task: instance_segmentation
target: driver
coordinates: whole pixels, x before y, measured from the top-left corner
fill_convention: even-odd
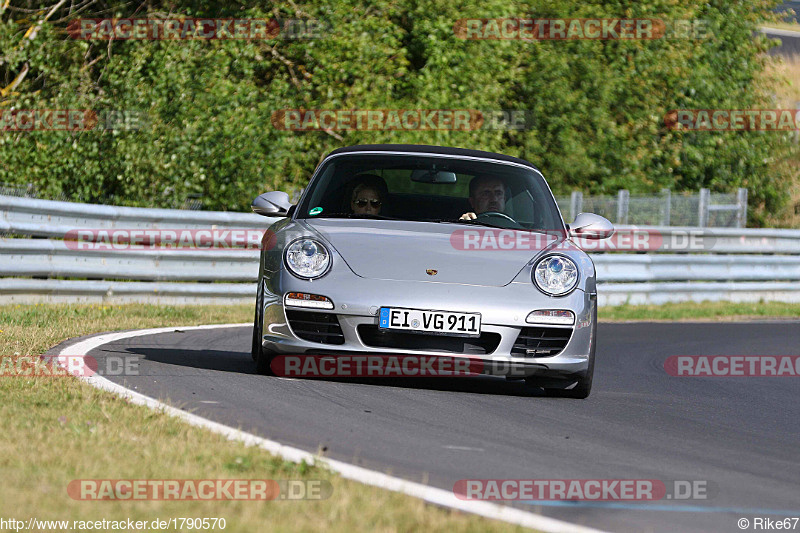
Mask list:
[[[506,202],[506,188],[504,183],[501,179],[489,176],[477,176],[472,179],[469,184],[469,201],[474,211],[468,212],[461,216],[459,220],[474,220],[480,214],[486,212],[503,212]]]

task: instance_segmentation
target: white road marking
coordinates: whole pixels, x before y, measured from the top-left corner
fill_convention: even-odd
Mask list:
[[[800,37],[800,31],[787,30],[783,29],[771,28],[762,26],[760,29],[761,32],[774,35],[778,35],[790,37],[796,37],[796,38]]]
[[[452,491],[433,487],[405,480],[338,460],[316,456],[306,451],[286,445],[212,421],[168,405],[110,381],[98,374],[90,376],[80,378],[95,387],[128,399],[133,404],[144,405],[187,422],[191,425],[211,430],[232,440],[259,447],[273,454],[294,462],[305,461],[310,464],[319,463],[345,478],[373,486],[406,494],[433,504],[547,532],[573,533],[602,533],[598,530],[487,501],[459,500]],[[123,339],[156,334],[174,332],[175,327],[166,327],[124,332],[101,334],[78,342],[61,350],[60,355],[85,356],[92,350],[111,342]],[[181,328],[186,331],[250,326],[246,324],[207,325]]]
[[[215,401],[200,400],[199,403],[208,404],[218,404],[221,402]]]
[[[446,445],[442,447],[446,449],[447,449],[463,451],[476,451],[483,452],[486,450],[482,448],[467,447],[463,446]]]

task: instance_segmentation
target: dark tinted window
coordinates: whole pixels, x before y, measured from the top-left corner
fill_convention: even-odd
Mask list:
[[[505,190],[504,202],[498,211],[507,215],[525,229],[563,229],[562,222],[548,187],[539,174],[529,168],[508,164],[445,157],[423,156],[417,154],[403,155],[367,155],[359,154],[334,157],[323,166],[308,188],[298,208],[297,218],[314,218],[353,213],[354,200],[381,199],[380,216],[415,221],[456,220],[465,213],[477,211],[470,202],[470,182],[476,178],[480,182],[502,183]],[[367,187],[370,194],[355,194]]]

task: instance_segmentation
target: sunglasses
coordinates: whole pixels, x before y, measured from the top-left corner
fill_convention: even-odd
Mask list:
[[[362,208],[367,206],[370,203],[372,207],[377,208],[381,207],[383,201],[375,199],[370,200],[364,199],[359,199],[354,202],[357,206]]]

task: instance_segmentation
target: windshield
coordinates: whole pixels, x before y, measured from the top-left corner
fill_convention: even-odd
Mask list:
[[[563,229],[563,224],[549,189],[543,178],[532,169],[509,164],[413,154],[405,155],[382,155],[348,154],[332,158],[324,164],[310,184],[298,207],[296,217],[304,219],[335,217],[360,218],[383,218],[413,221],[469,223],[508,228],[542,231]]]

